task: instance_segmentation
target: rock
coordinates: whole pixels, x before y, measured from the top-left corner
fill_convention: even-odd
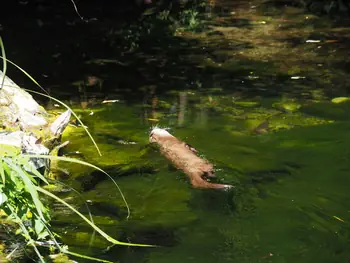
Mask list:
[[[47,114],[45,110],[35,101],[31,95],[22,89],[15,83],[9,78],[5,75],[4,84],[0,90],[0,119],[3,125],[8,126],[13,126],[18,124],[23,129],[35,127],[41,127],[47,125],[47,121],[46,118]],[[0,71],[0,79],[1,81],[4,75],[2,71]]]

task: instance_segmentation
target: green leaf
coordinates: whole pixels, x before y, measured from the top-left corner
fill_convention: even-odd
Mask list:
[[[46,220],[43,214],[45,210],[45,209],[42,203],[39,198],[38,193],[33,183],[30,178],[31,176],[26,173],[25,170],[21,169],[19,166],[12,162],[12,160],[8,159],[7,158],[6,162],[11,168],[22,180],[24,184],[25,188],[30,194],[35,205],[35,209],[36,209],[42,221],[45,222]]]
[[[0,164],[0,173],[1,179],[3,184],[5,185],[5,173],[3,165],[3,161],[1,157]]]
[[[49,184],[46,178],[41,174],[38,171],[34,166],[33,164],[29,162],[29,156],[27,155],[20,154],[17,158],[19,164],[25,165],[25,166],[28,171],[29,168],[31,173],[32,173],[39,178],[45,183],[48,185],[50,185]]]
[[[7,198],[6,194],[1,191],[1,188],[0,191],[0,206],[7,201]]]
[[[41,238],[42,240],[46,238],[47,236],[51,236],[50,235],[47,231],[45,231],[41,232],[39,235],[38,233],[38,237],[39,241]]]
[[[102,153],[101,153],[99,148],[97,144],[90,133],[86,127],[77,115],[69,106],[57,99],[39,92],[34,91],[26,89],[23,89],[26,91],[41,95],[49,98],[64,106],[66,109],[70,110],[72,114],[81,125],[90,139],[94,145],[99,155],[102,156]]]
[[[62,253],[63,253],[71,255],[82,258],[94,261],[108,263],[114,263],[111,261],[106,260],[93,257],[86,256],[81,254],[69,251],[66,249],[62,249]]]
[[[38,234],[39,234],[43,231],[45,227],[42,221],[38,219],[37,219],[35,220],[34,221],[35,232]]]
[[[4,157],[15,156],[19,154],[20,153],[20,149],[17,147],[9,145],[4,144],[0,144],[1,148],[0,146],[0,157]]]
[[[350,98],[348,97],[335,97],[337,98],[334,98],[330,101],[333,103],[337,104],[345,102],[350,100]]]
[[[113,238],[107,234],[93,223],[87,218],[77,210],[69,204],[60,198],[53,194],[38,186],[36,186],[37,191],[38,191],[60,202],[70,209],[83,219],[86,222],[97,232],[107,240],[112,243],[118,245],[136,246],[143,247],[155,247],[154,245],[140,244],[128,243],[119,241]]]
[[[3,77],[1,82],[0,89],[3,87],[5,79],[7,69],[6,56],[4,45],[1,36],[0,38],[0,42],[1,52],[3,59],[2,58],[3,62]]]
[[[64,157],[56,156],[39,155],[35,155],[21,154],[24,156],[28,156],[38,158],[45,158],[53,160],[59,160],[68,162],[75,163],[87,166],[95,169],[105,174],[111,180],[118,190],[125,204],[128,211],[128,215],[127,218],[129,218],[130,214],[130,210],[127,202],[119,186],[115,181],[110,175],[100,168],[92,164],[76,159]]]

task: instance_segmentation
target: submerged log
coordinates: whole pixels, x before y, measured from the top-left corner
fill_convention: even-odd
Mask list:
[[[206,177],[215,177],[213,165],[208,162],[208,161],[197,156],[190,146],[183,142],[178,139],[165,130],[158,128],[154,128],[150,134],[150,142],[158,144],[161,152],[167,159],[171,161],[176,168],[181,169],[188,175],[191,181],[192,185],[196,188],[207,188],[224,189],[228,189],[232,187],[231,185],[211,183],[206,181]]]

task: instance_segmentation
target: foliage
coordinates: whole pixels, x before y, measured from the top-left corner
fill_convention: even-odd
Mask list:
[[[51,246],[50,252],[57,250],[61,253],[71,254],[75,256],[103,262],[109,262],[68,251],[67,246],[60,246],[56,240],[57,235],[50,230],[50,212],[47,206],[42,200],[39,193],[43,194],[60,202],[77,214],[97,232],[107,240],[116,245],[141,246],[149,246],[146,245],[121,242],[111,237],[94,224],[90,214],[91,221],[87,218],[76,209],[60,198],[41,187],[42,184],[49,185],[47,179],[39,172],[31,161],[31,158],[57,159],[73,163],[73,162],[88,166],[98,170],[107,175],[113,182],[119,191],[129,211],[126,201],[119,187],[110,175],[99,168],[88,163],[74,159],[54,156],[32,155],[23,154],[19,148],[7,145],[1,145],[0,150],[0,209],[10,222],[15,223],[18,227],[15,233],[20,234],[24,237],[28,245],[32,246],[41,262],[46,262],[37,247],[42,244]],[[0,45],[3,53],[2,55],[4,66],[8,60],[5,57],[3,44],[0,37]],[[62,102],[47,95],[36,92],[56,101],[70,110],[70,108]],[[20,68],[36,85],[38,83],[22,69]],[[88,133],[96,148],[100,155],[100,152],[90,133]],[[84,126],[76,114],[73,114],[84,128]],[[14,66],[19,67],[11,62]]]
[[[121,33],[122,35],[124,49],[128,52],[133,52],[139,49],[142,42],[150,41],[154,43],[154,39],[157,35],[163,37],[168,35],[172,36],[175,32],[182,31],[189,31],[191,32],[200,30],[204,25],[200,10],[205,7],[206,3],[207,2],[201,1],[197,4],[193,3],[189,6],[185,7],[179,11],[174,8],[172,4],[153,7],[145,10],[140,19],[131,24],[126,26],[126,29],[121,32],[116,30],[111,29],[108,34],[109,41],[112,46],[119,44],[115,37],[116,36]]]
[[[187,31],[195,31],[201,24],[201,22],[199,16],[199,12],[195,9],[190,9],[188,10],[184,10],[180,15],[179,25]]]
[[[33,245],[36,250],[35,243],[32,237],[35,236],[37,240],[41,240],[50,235],[47,229],[47,225],[50,218],[48,209],[42,202],[36,189],[39,179],[46,183],[48,183],[46,179],[41,175],[29,161],[29,157],[20,156],[20,151],[15,147],[2,145],[0,152],[0,171],[1,175],[0,190],[0,207],[5,212],[8,217],[8,219],[18,224],[19,228],[16,232],[16,234],[22,234],[28,242],[28,244]]]

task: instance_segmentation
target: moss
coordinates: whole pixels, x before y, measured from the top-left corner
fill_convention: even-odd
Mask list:
[[[283,100],[282,102],[278,102],[273,104],[273,107],[280,109],[287,112],[294,112],[300,109],[302,105],[294,100]]]
[[[187,203],[191,196],[188,190],[189,184],[184,183],[185,179],[185,175],[177,172],[166,171],[169,169],[166,167],[154,175],[141,174],[123,178],[118,182],[131,208],[131,216],[128,223],[133,227],[148,227],[158,225],[164,227],[174,227],[184,225],[196,219],[196,217],[191,211]],[[125,207],[120,196],[116,191],[116,189],[109,181],[105,181],[97,186],[96,188],[85,195],[85,198],[100,202],[102,201],[115,206],[117,210],[119,207]],[[173,216],[174,212],[181,216],[181,220]],[[178,176],[184,178],[181,181],[177,180]]]

